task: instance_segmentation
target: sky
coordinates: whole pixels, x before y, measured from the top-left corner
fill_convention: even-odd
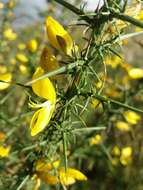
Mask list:
[[[18,0],[19,4],[15,9],[15,13],[17,17],[16,21],[14,23],[14,27],[19,27],[24,26],[30,24],[32,24],[36,19],[36,22],[39,18],[38,13],[39,11],[43,11],[48,8],[46,7],[48,6],[46,2],[46,0]],[[91,11],[96,9],[96,8],[99,3],[101,7],[103,4],[103,0],[83,0],[83,4],[85,2],[87,2],[86,9],[87,11]],[[8,0],[2,0],[5,2]],[[70,0],[72,1],[74,0]]]

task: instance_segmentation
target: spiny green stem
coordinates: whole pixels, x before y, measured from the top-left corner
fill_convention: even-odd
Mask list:
[[[99,101],[108,103],[115,104],[121,107],[131,110],[136,112],[143,113],[143,110],[137,108],[129,105],[125,103],[120,102],[116,100],[114,100],[110,98],[109,97],[94,93],[95,94],[91,93],[81,93],[80,95],[84,96],[85,97],[90,96],[99,100]]]
[[[84,20],[88,22],[88,23],[92,23],[92,20],[87,16],[85,14],[82,10],[77,8],[68,2],[67,2],[63,0],[53,0],[55,1],[61,5],[65,7],[77,15],[81,16],[82,14],[82,20]]]
[[[68,164],[67,157],[67,143],[66,134],[67,133],[63,132],[63,145],[64,157],[65,167],[65,171],[67,171]]]
[[[82,61],[77,61],[73,63],[71,63],[58,69],[51,72],[49,72],[37,78],[26,83],[26,86],[30,85],[36,82],[45,78],[53,76],[67,72],[78,66],[80,66],[84,64],[86,62]]]
[[[101,130],[105,130],[106,128],[107,127],[98,126],[97,127],[93,127],[81,128],[73,129],[72,132],[74,133],[83,132],[87,132],[90,131],[88,132],[92,131]]]
[[[123,13],[119,13],[111,12],[110,16],[111,14],[111,18],[112,17],[120,19],[120,20],[128,22],[136,26],[143,28],[143,22],[132,17],[124,14]]]
[[[139,109],[124,103],[114,100],[105,96],[104,96],[97,94],[92,95],[99,100],[105,102],[110,102],[108,103],[119,105],[120,107],[124,107],[125,108],[136,112],[143,113],[143,110],[141,110]]]

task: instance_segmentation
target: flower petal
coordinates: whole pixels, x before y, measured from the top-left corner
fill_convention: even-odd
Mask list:
[[[0,74],[0,80],[7,82],[10,82],[12,79],[12,74],[10,73],[6,73],[4,74]],[[3,90],[9,87],[11,85],[8,83],[0,82],[0,90]]]
[[[41,80],[39,80],[36,82],[32,84],[32,88],[35,94],[46,99],[52,101],[50,102],[55,103],[56,101],[56,93],[53,85],[49,79],[50,78],[45,78]],[[40,67],[38,67],[35,72],[33,76],[33,79],[35,79],[39,77],[44,74],[44,70]]]
[[[68,33],[63,27],[63,26],[59,24],[56,20],[49,16],[48,18],[47,16],[46,23],[46,27],[47,33],[49,40],[53,47],[54,47],[59,50],[64,51],[67,55],[71,55],[73,47],[73,41],[71,37]]]
[[[51,105],[49,101],[49,106],[46,106],[36,111],[33,116],[31,120],[30,127],[31,132],[31,136],[34,136],[41,132],[48,124],[51,118],[52,114],[54,110],[54,106]]]

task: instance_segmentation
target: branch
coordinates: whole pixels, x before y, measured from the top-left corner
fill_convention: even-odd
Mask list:
[[[68,64],[68,65],[61,67],[58,69],[51,72],[49,72],[37,78],[26,83],[26,86],[30,85],[36,82],[45,78],[55,76],[55,75],[64,73],[69,71],[78,66],[81,66],[86,62],[82,61],[76,61],[76,62]]]

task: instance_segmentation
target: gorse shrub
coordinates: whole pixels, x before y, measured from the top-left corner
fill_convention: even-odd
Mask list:
[[[119,1],[121,0],[104,1],[102,6],[99,4],[93,12],[86,12],[86,5],[81,1],[80,9],[64,0],[53,0],[59,4],[49,3],[49,9],[40,15],[44,18],[44,23],[37,22],[30,26],[26,26],[18,30],[12,28],[12,23],[16,18],[14,10],[18,3],[17,1],[10,0],[6,3],[0,3],[1,17],[0,26],[0,84],[1,98],[0,103],[1,107],[0,118],[1,125],[0,134],[0,165],[1,169],[0,180],[0,185],[1,189],[21,190],[70,189],[115,189],[119,190],[123,189],[140,190],[143,188],[142,181],[142,175],[143,170],[141,165],[143,157],[141,128],[143,108],[142,109],[143,70],[141,64],[141,50],[143,43],[140,36],[143,34],[143,13],[141,1]],[[61,18],[55,19],[56,7],[62,7],[63,20],[71,20],[72,15],[76,23],[70,25],[70,29],[63,26],[60,22]],[[130,47],[135,48],[133,44],[138,46],[136,50],[138,53],[130,62],[128,56],[131,58]],[[63,15],[69,13],[69,18]]]

